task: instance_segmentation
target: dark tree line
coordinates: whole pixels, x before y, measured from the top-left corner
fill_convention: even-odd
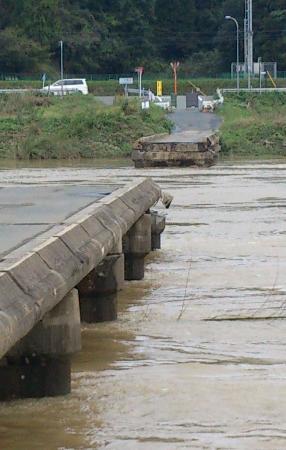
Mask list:
[[[224,15],[233,15],[239,20],[241,27],[241,56],[243,49],[243,28],[244,0],[4,0],[0,0],[0,72],[32,73],[57,70],[59,57],[59,40],[63,38],[65,45],[65,70],[71,73],[128,73],[138,64],[146,66],[150,72],[167,70],[169,61],[176,59],[184,62],[185,70],[195,74],[213,74],[229,70],[231,61],[235,60],[235,33],[234,24],[224,20]],[[286,70],[286,0],[253,0],[254,13],[255,49],[255,58],[261,57],[266,61],[278,61],[280,70]]]

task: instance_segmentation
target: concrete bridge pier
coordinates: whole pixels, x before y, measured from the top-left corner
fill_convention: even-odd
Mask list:
[[[152,248],[151,243],[151,214],[144,214],[130,229],[124,237],[123,240],[123,249],[125,256],[125,280],[142,280],[144,277],[144,258],[149,252],[150,254]]]
[[[88,323],[92,323],[109,321],[113,321],[117,319],[117,292],[123,288],[124,278],[124,253],[115,253],[107,256],[78,286],[80,298],[80,306],[81,320]],[[121,241],[120,244],[122,248]]]
[[[155,211],[151,211],[151,244],[152,250],[161,249],[161,235],[165,229],[166,223],[166,217],[162,215]]]
[[[38,398],[48,396],[55,396],[68,394],[71,389],[71,354],[81,350],[81,333],[78,292],[74,288],[58,305],[43,317],[31,331],[10,350],[0,362],[0,400],[7,400],[25,398]]]

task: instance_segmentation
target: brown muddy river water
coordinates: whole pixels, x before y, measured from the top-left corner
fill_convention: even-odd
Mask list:
[[[168,213],[168,224],[162,240],[162,249],[146,258],[146,278],[140,282],[129,282],[120,294],[118,322],[83,327],[83,350],[73,360],[72,392],[69,396],[51,399],[20,401],[0,404],[0,450],[61,450],[80,449],[135,450],[234,449],[286,449],[286,441],[286,162],[269,162],[225,162],[207,170],[185,169],[160,169],[136,170],[124,163],[84,163],[74,167],[63,167],[58,163],[52,168],[13,168],[12,164],[5,170],[0,170],[0,186],[18,183],[99,183],[126,182],[134,177],[151,176],[165,189],[174,195],[174,202]]]

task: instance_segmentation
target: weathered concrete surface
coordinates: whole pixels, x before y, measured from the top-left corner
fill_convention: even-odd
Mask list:
[[[73,288],[55,308],[45,315],[41,321],[20,341],[11,349],[1,361],[0,368],[0,401],[22,398],[64,395],[69,393],[71,388],[71,355],[81,350],[81,326],[78,291]]]
[[[111,254],[106,257],[89,275],[82,280],[78,286],[78,290],[80,295],[80,303],[81,319],[83,322],[92,323],[112,321],[117,319],[117,292],[123,289],[124,281],[124,254]]]
[[[58,356],[71,355],[81,350],[81,323],[78,290],[72,289],[55,308],[46,314],[40,322],[18,343],[9,352],[9,359],[15,359],[26,355],[30,356],[34,354],[39,355]]]
[[[135,223],[123,239],[123,249],[125,257],[125,280],[140,280],[144,278],[144,257],[151,252],[152,246],[152,223],[150,214],[145,214]]]
[[[0,187],[0,257],[37,235],[60,223],[68,217],[91,203],[95,202],[116,189],[117,185],[102,185],[83,185],[71,186],[67,185],[55,186],[24,186]]]
[[[161,235],[165,229],[166,223],[166,216],[160,214],[156,211],[155,211],[151,213],[151,244],[152,250],[161,249]]]
[[[174,122],[175,127],[173,131],[173,135],[178,132],[182,132],[190,130],[194,132],[202,132],[211,133],[216,132],[219,128],[221,124],[222,120],[218,115],[211,113],[202,113],[195,109],[189,110],[177,110],[168,117]]]
[[[140,181],[136,181],[124,188],[119,189],[105,199],[102,199],[63,221],[62,225],[51,228],[46,234],[38,237],[3,258],[0,262],[0,359],[18,341],[26,335],[44,315],[56,306],[70,290],[94,269],[115,246],[117,242],[148,209],[160,198],[161,190],[152,180],[147,178]]]
[[[220,118],[213,114],[205,113],[201,113],[197,111],[188,111],[178,110],[169,117],[174,121],[175,127],[171,134],[152,136],[140,139],[134,146],[132,158],[137,168],[147,167],[174,166],[211,166],[217,162],[218,154],[220,150],[219,139],[216,132],[220,124]]]

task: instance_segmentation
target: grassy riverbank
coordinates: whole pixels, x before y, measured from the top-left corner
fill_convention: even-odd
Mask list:
[[[225,96],[225,102],[220,111],[224,121],[220,130],[222,147],[222,153],[234,156],[270,157],[286,157],[286,93],[248,94],[242,93],[229,95]]]
[[[68,96],[63,98],[32,95],[9,95],[0,95],[0,158],[19,159],[51,159],[91,158],[98,157],[104,158],[117,157],[124,157],[130,155],[134,141],[140,137],[169,131],[171,125],[160,108],[153,106],[149,111],[141,111],[136,100],[127,103],[123,100],[113,107],[106,107],[95,101],[94,96]]]

